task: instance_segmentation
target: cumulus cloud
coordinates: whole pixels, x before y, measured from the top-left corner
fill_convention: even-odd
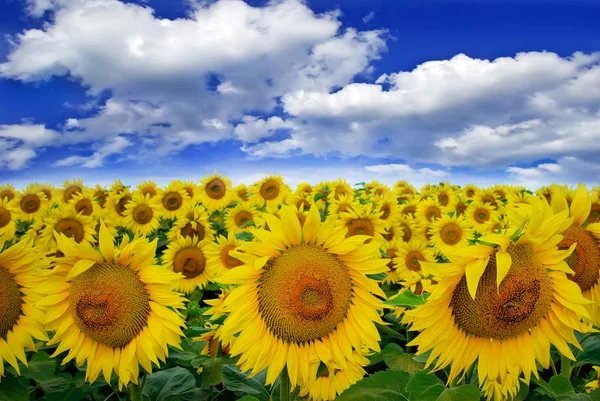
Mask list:
[[[90,156],[70,156],[64,159],[62,159],[54,163],[54,165],[60,167],[78,165],[87,168],[95,168],[103,165],[104,160],[110,156],[121,153],[127,148],[132,145],[132,142],[125,138],[120,136],[112,138],[101,146]]]
[[[517,167],[510,167],[506,169],[509,177],[517,183],[532,188],[536,188],[556,182],[563,183],[575,183],[579,182],[587,184],[590,186],[598,185],[600,181],[600,164],[597,159],[594,161],[586,161],[573,157],[565,157],[557,160],[555,163],[541,163],[534,167],[525,168]]]

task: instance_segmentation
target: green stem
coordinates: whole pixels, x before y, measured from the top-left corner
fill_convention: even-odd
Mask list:
[[[475,366],[475,363],[473,363],[468,369],[465,376],[466,382],[463,384],[471,384],[472,380],[472,378]]]
[[[570,379],[572,367],[572,363],[570,359],[565,356],[561,355],[561,375],[565,376],[569,379]]]
[[[142,394],[142,386],[138,384],[132,383],[130,383],[128,395],[129,395],[129,400],[132,401],[143,401]]]
[[[218,358],[222,357],[222,344],[219,340],[216,352],[216,358]]]
[[[285,365],[280,375],[280,401],[289,401],[289,378],[287,368]]]
[[[553,375],[558,375],[558,373],[555,365],[553,360],[550,357],[550,362],[553,373]]]

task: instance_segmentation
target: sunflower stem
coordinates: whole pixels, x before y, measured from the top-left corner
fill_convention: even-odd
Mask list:
[[[142,387],[140,384],[130,383],[128,395],[129,395],[129,401],[141,401],[143,400],[142,395]]]
[[[222,357],[222,345],[221,341],[219,341],[217,347],[216,354],[216,358],[218,358]]]
[[[572,364],[570,359],[563,355],[561,355],[561,375],[565,376],[569,379],[570,379],[572,367]]]
[[[553,373],[554,376],[558,375],[558,373],[555,365],[553,360],[552,359],[551,357],[550,359],[550,363]]]
[[[285,365],[280,375],[280,401],[289,401],[289,394],[290,396],[289,387],[289,378],[287,368]]]

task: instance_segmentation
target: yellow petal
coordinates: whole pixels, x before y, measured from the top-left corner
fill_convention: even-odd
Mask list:
[[[584,223],[587,219],[590,213],[591,207],[591,198],[589,193],[585,185],[579,183],[578,187],[574,194],[570,209],[570,213],[571,217],[574,217],[574,224],[580,225]]]
[[[312,204],[309,211],[304,224],[303,228],[304,243],[311,243],[315,241],[320,228],[321,218],[319,213],[318,208],[315,204]]]
[[[101,228],[100,226],[99,241],[99,247],[102,254],[106,261],[112,261],[114,257],[114,239],[110,234],[103,220],[100,220]]]
[[[468,289],[470,294],[473,299],[475,298],[478,285],[480,279],[484,272],[489,261],[489,257],[482,259],[478,259],[472,262],[468,263],[465,267],[465,272],[467,284]]]
[[[68,280],[86,271],[93,266],[96,262],[92,260],[83,259],[75,263],[75,264],[69,272],[66,278]]]
[[[508,273],[510,269],[512,261],[509,253],[503,250],[496,253],[497,281],[498,289],[501,283]]]

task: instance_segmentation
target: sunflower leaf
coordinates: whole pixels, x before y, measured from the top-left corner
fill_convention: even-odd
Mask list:
[[[444,385],[436,375],[425,371],[419,371],[413,375],[406,385],[406,389],[410,394],[409,401],[436,401],[446,389]]]
[[[413,308],[417,306],[424,304],[426,300],[430,294],[426,293],[421,295],[417,295],[410,291],[406,290],[395,297],[383,303],[388,306],[405,307]]]
[[[47,381],[53,378],[57,360],[50,357],[48,353],[44,352],[37,352],[31,359],[28,364],[28,367],[24,368],[21,372],[23,376],[34,380],[39,383],[42,382]]]
[[[223,383],[228,390],[236,392],[240,392],[254,396],[258,401],[267,401],[269,398],[269,394],[262,384],[256,380],[248,377],[242,373],[240,371],[237,367],[230,365],[223,366]]]
[[[0,383],[0,401],[29,401],[28,390],[18,379],[11,375],[2,378],[2,380]]]
[[[407,372],[392,370],[388,370],[373,374],[359,381],[351,386],[336,398],[336,401],[361,401],[365,400],[380,401],[405,401],[409,400],[406,390],[406,386],[410,376]]]
[[[194,376],[186,369],[179,367],[172,368],[157,372],[152,375],[148,376],[146,383],[143,389],[143,395],[151,401],[163,401],[174,396],[181,396],[192,392],[196,389]]]

